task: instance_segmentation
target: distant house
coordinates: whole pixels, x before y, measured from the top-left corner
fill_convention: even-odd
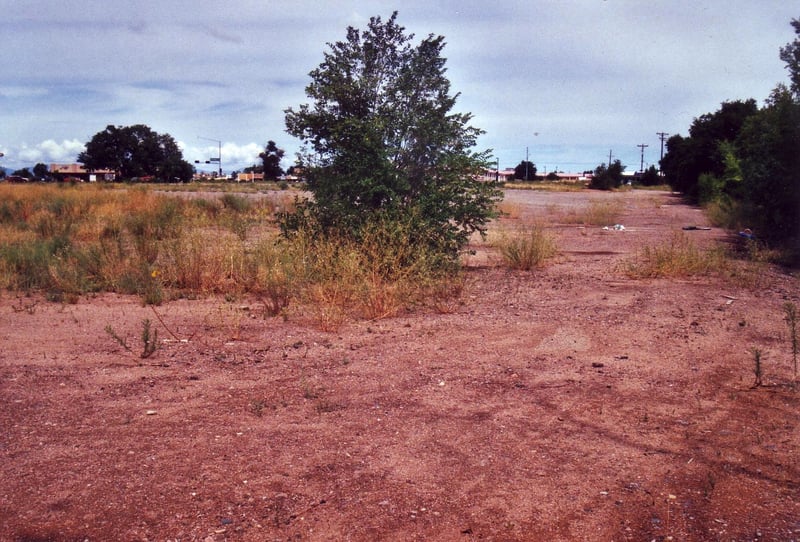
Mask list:
[[[84,182],[113,181],[116,179],[116,173],[112,170],[105,169],[93,170],[87,170],[82,164],[74,163],[68,164],[50,164],[49,170],[51,175],[62,181],[73,179],[77,179]]]
[[[567,173],[558,171],[560,172],[555,172],[556,180],[558,182],[578,182],[587,181],[591,179],[592,175],[591,173],[581,172],[583,173]]]
[[[512,169],[505,168],[507,169],[500,170],[493,168],[485,168],[483,174],[479,178],[480,180],[487,181],[492,181],[496,180],[503,181],[509,181],[513,180],[515,171]]]
[[[237,173],[237,182],[249,182],[264,181],[264,173]]]

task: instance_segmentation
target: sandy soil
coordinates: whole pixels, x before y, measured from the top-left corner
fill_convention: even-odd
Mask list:
[[[631,280],[620,273],[618,264],[643,246],[664,241],[685,225],[705,225],[703,215],[667,193],[547,193],[508,191],[506,205],[516,209],[508,223],[537,217],[553,222],[562,210],[609,198],[623,202],[625,232],[565,224],[551,225],[562,253],[553,264],[531,273],[504,271],[483,248],[471,261],[463,298],[444,313],[429,311],[386,320],[351,323],[330,334],[299,321],[264,317],[253,300],[180,300],[153,309],[128,296],[99,295],[66,306],[3,292],[0,303],[0,541],[174,541],[573,540],[800,541],[800,391],[792,390],[792,353],[782,307],[787,300],[800,305],[798,279],[766,267],[753,286],[721,278]],[[159,330],[160,349],[142,360],[141,331],[146,318]],[[685,232],[700,244],[731,242],[716,229]],[[754,390],[753,347],[763,351],[764,385]],[[129,353],[105,331],[108,326],[132,348]]]

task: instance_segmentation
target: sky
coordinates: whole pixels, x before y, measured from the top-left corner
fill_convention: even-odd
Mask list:
[[[287,152],[283,167],[291,166],[302,143],[285,132],[284,111],[309,102],[305,90],[330,43],[344,40],[348,26],[364,29],[372,15],[386,19],[397,9],[399,23],[419,41],[430,34],[443,35],[451,90],[460,94],[453,112],[473,114],[472,125],[485,131],[476,150],[491,149],[501,168],[512,168],[527,158],[541,171],[579,172],[619,158],[630,172],[659,163],[661,148],[658,132],[685,135],[695,117],[718,110],[722,101],[755,98],[761,105],[778,83],[788,83],[788,73],[779,57],[779,48],[796,38],[789,21],[800,16],[800,3],[784,0],[405,0],[401,2],[342,0],[0,0],[0,153],[0,165],[12,170],[37,163],[73,163],[88,141],[107,126],[143,124],[178,141],[186,161],[207,160],[221,152],[222,168],[226,173],[259,163],[258,155],[270,139]]]

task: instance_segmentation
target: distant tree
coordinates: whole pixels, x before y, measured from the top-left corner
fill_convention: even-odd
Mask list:
[[[744,215],[749,225],[761,238],[779,244],[793,244],[800,257],[800,101],[796,100],[786,86],[779,85],[768,100],[764,108],[749,118],[736,141],[738,163],[741,169],[741,188],[737,195],[744,205]]]
[[[285,151],[277,147],[275,142],[269,140],[265,149],[259,156],[263,162],[263,171],[265,179],[272,180],[278,179],[283,173],[280,163],[285,153]]]
[[[21,177],[26,179],[30,179],[34,176],[28,168],[23,168],[17,170],[12,173],[12,176],[16,176]]]
[[[165,134],[161,135],[144,125],[136,125],[127,127],[108,125],[105,130],[96,134],[86,145],[86,150],[80,153],[77,160],[89,170],[110,169],[116,172],[124,179],[151,176],[167,182],[178,181],[187,181],[192,178],[193,170],[192,166],[183,160],[182,153],[172,136]]]
[[[666,180],[674,190],[681,192],[693,200],[698,200],[698,182],[700,175],[705,173],[720,177],[725,172],[725,161],[719,146],[722,141],[734,141],[747,118],[758,111],[755,99],[743,101],[723,102],[718,112],[705,114],[695,119],[689,130],[689,137],[673,136],[667,141],[667,151],[661,163]]]
[[[645,186],[653,186],[658,185],[661,181],[659,174],[655,166],[651,165],[648,169],[643,172],[639,179],[640,183]]]
[[[547,180],[552,181],[557,181],[559,178],[558,173],[555,171],[551,171],[546,177]]]
[[[49,175],[49,171],[48,166],[42,163],[37,163],[33,169],[33,175],[38,179],[46,179]]]
[[[346,39],[329,45],[322,64],[310,74],[312,80],[305,91],[313,103],[286,110],[287,131],[308,145],[302,163],[314,199],[284,222],[284,231],[298,227],[297,221],[311,217],[322,232],[334,231],[358,238],[367,226],[377,220],[402,222],[410,226],[415,238],[446,255],[455,257],[474,232],[484,233],[488,222],[495,215],[494,206],[501,194],[493,183],[479,180],[479,175],[488,165],[489,151],[472,152],[482,131],[469,125],[471,114],[451,113],[458,95],[451,95],[442,53],[444,37],[430,35],[415,46],[411,45],[414,35],[405,35],[405,29],[398,25],[396,12],[385,22],[379,17],[372,17],[365,31],[349,27]]]
[[[800,19],[793,19],[790,23],[794,30],[797,38],[780,49],[780,58],[786,63],[786,67],[790,75],[790,88],[796,99],[800,99]]]
[[[604,163],[598,166],[595,170],[591,181],[588,187],[603,190],[610,190],[621,186],[623,178],[623,173],[625,167],[618,158],[608,166]]]
[[[514,174],[515,179],[530,181],[535,179],[537,171],[536,165],[529,161],[522,161],[515,167]]]

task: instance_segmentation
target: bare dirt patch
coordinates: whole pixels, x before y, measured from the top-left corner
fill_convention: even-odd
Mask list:
[[[507,201],[518,205],[515,220],[543,219],[557,238],[561,256],[546,268],[530,273],[505,271],[483,245],[471,261],[464,297],[451,313],[416,313],[398,318],[349,324],[330,334],[291,319],[263,318],[253,300],[178,300],[153,309],[128,296],[101,295],[64,306],[4,292],[0,302],[0,539],[21,541],[134,540],[782,540],[800,540],[800,391],[792,390],[791,349],[781,307],[788,301],[800,304],[798,280],[768,267],[746,286],[721,278],[630,280],[619,271],[619,262],[687,225],[706,226],[702,213],[667,193],[547,193],[508,191]],[[601,197],[621,202],[624,232],[557,219],[566,207],[579,208]],[[140,333],[147,318],[159,332],[160,349],[143,359]],[[701,245],[726,242],[725,233],[715,229],[686,232]],[[763,350],[764,386],[753,390],[753,347]],[[131,348],[129,352],[105,330],[109,326]]]

